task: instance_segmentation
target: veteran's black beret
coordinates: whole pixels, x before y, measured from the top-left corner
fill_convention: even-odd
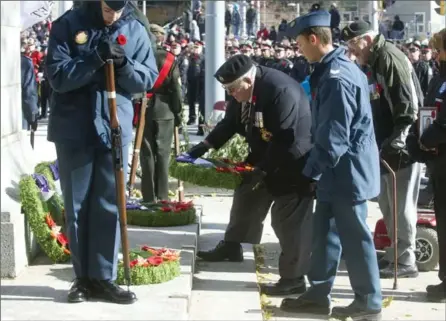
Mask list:
[[[244,55],[235,55],[228,59],[217,71],[214,76],[222,85],[229,84],[233,82],[244,75],[254,66],[252,60],[248,56]]]
[[[359,20],[351,23],[345,27],[343,29],[341,33],[341,40],[346,42],[354,38],[365,34],[370,31],[371,31],[371,27],[370,24],[363,20]]]
[[[115,11],[119,11],[124,8],[128,1],[118,1],[108,0],[104,0],[105,4],[110,8]]]
[[[299,17],[289,23],[287,28],[286,35],[289,39],[294,39],[298,36],[305,30],[314,27],[330,27],[331,17],[330,12],[323,10],[317,10],[319,11],[314,11]]]

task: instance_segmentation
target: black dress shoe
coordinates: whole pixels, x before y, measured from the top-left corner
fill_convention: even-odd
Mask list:
[[[331,318],[343,320],[347,319],[351,319],[355,321],[380,321],[382,318],[381,310],[372,310],[362,309],[352,304],[346,307],[335,307],[332,309]]]
[[[280,309],[286,312],[297,313],[307,314],[324,315],[330,315],[330,308],[329,304],[323,304],[315,302],[300,297],[296,299],[286,298],[281,303]]]
[[[426,290],[427,292],[427,299],[432,302],[445,303],[446,303],[446,281],[443,281],[443,282],[437,285],[431,285],[427,286]]]
[[[299,277],[301,278],[289,279],[281,278],[277,283],[267,284],[261,286],[263,293],[270,296],[284,296],[294,294],[300,294],[306,291],[305,277]]]
[[[417,265],[406,265],[398,264],[397,269],[397,277],[400,278],[416,278],[418,275],[418,270],[416,266]],[[387,279],[389,279],[394,278],[394,263],[390,264],[385,268],[381,270],[380,271],[380,278]]]
[[[137,300],[136,295],[132,292],[124,290],[114,283],[110,281],[104,280],[92,280],[91,283],[91,296],[105,300],[113,303],[124,304],[132,304]]]
[[[202,127],[200,127],[197,132],[196,135],[199,136],[204,136],[205,135],[204,131]]]
[[[90,287],[89,280],[85,278],[80,278],[75,280],[68,293],[67,299],[69,303],[78,303],[86,301],[89,298],[90,294],[89,285]]]
[[[243,255],[243,251],[242,247],[240,243],[223,241],[220,241],[217,246],[213,249],[209,251],[199,251],[197,254],[198,257],[205,261],[212,262],[219,262],[227,260],[233,262],[243,262],[244,258]]]
[[[195,124],[196,120],[194,119],[189,119],[187,123],[187,125],[191,125]]]

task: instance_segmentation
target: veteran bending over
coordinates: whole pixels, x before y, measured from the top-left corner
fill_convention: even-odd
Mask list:
[[[192,148],[188,153],[194,158],[200,157],[211,148],[217,149],[224,145],[234,134],[238,133],[246,138],[250,151],[247,162],[254,166],[254,170],[245,174],[242,183],[235,191],[229,222],[224,239],[211,251],[198,253],[199,258],[209,261],[243,261],[242,243],[259,244],[263,229],[263,222],[271,206],[273,228],[279,240],[282,250],[279,262],[280,281],[276,284],[265,286],[264,291],[270,295],[283,295],[302,292],[306,289],[304,276],[307,272],[310,255],[311,231],[313,203],[313,185],[300,174],[305,165],[307,152],[311,149],[311,114],[308,100],[303,89],[289,76],[277,70],[261,66],[254,65],[251,59],[244,55],[235,55],[222,65],[214,76],[232,97],[229,102],[225,116],[203,142]]]

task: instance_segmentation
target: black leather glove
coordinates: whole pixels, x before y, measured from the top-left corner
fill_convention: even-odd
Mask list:
[[[192,147],[187,153],[190,157],[195,158],[199,158],[205,154],[210,148],[209,146],[202,142],[200,142],[200,143]]]
[[[36,119],[32,122],[30,123],[30,127],[32,131],[36,131],[38,126],[38,120],[36,116]]]
[[[105,40],[100,43],[97,48],[97,51],[100,57],[105,61],[109,59],[113,59],[113,62],[116,67],[116,68],[120,68],[125,65],[126,61],[125,51],[124,50],[122,46],[116,43],[112,43],[111,41],[107,40]]]
[[[315,197],[316,195],[316,190],[317,182],[314,180],[303,175],[302,176],[298,189],[298,193],[300,196],[307,197]]]

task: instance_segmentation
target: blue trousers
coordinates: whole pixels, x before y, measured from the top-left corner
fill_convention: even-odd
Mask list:
[[[65,209],[67,237],[68,237],[74,271],[77,278],[87,278],[99,280],[116,280],[118,253],[120,246],[120,231],[112,153],[104,147],[93,146],[73,147],[68,145],[56,144],[56,150],[58,159],[60,179]],[[123,147],[123,160],[125,175],[127,170],[128,158],[128,145]]]
[[[329,303],[331,299],[330,296],[340,260],[342,250],[343,250],[350,282],[355,295],[353,304],[366,309],[380,310],[382,305],[382,298],[377,258],[371,233],[366,222],[368,210],[366,200],[355,204],[339,201],[334,202],[317,202],[316,209],[313,220],[313,242],[310,271],[307,275],[312,287],[302,296],[306,299],[324,304]]]

